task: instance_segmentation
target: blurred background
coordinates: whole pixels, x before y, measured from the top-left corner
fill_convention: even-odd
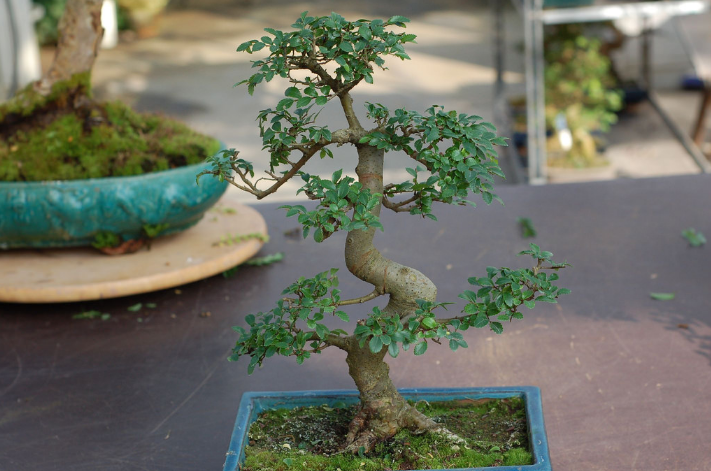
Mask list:
[[[435,104],[493,119],[513,144],[501,158],[509,183],[564,182],[698,173],[709,169],[707,161],[698,156],[709,152],[702,110],[704,75],[700,70],[711,54],[711,14],[706,1],[631,2],[576,0],[532,0],[359,1],[213,0],[106,0],[102,17],[105,30],[103,47],[93,71],[94,96],[101,99],[119,99],[141,111],[157,112],[174,117],[238,150],[259,169],[266,165],[254,117],[260,109],[271,106],[282,93],[283,83],[271,82],[251,98],[243,88],[232,89],[232,85],[249,76],[252,56],[234,51],[241,42],[261,36],[264,27],[287,28],[302,11],[323,15],[335,10],[348,19],[405,15],[413,21],[407,28],[419,38],[410,49],[412,61],[388,60],[388,71],[377,72],[374,85],[358,88],[355,99],[420,110]],[[1,95],[6,98],[27,82],[37,79],[51,63],[65,0],[3,0],[0,4]],[[526,83],[541,92],[545,103],[537,113],[541,125],[533,129],[542,137],[538,144],[529,140],[531,120],[526,102]],[[387,167],[393,179],[404,170],[402,156],[389,155]],[[313,173],[329,174],[341,165],[325,159]],[[535,13],[541,7],[543,13],[560,15],[537,22]],[[649,10],[649,6],[676,4],[685,8]],[[530,70],[539,67],[532,60],[542,60],[545,66],[538,77]],[[326,112],[324,119],[337,121],[341,116]],[[535,27],[542,27],[543,37],[537,38]],[[290,198],[291,191],[281,191],[281,198]],[[647,100],[653,88],[655,101]]]

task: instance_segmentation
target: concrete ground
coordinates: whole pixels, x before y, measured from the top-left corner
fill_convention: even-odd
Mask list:
[[[388,257],[421,270],[437,284],[439,301],[456,301],[469,276],[482,276],[487,265],[521,267],[530,263],[514,255],[531,241],[520,237],[516,217],[530,217],[539,234],[534,242],[574,265],[562,271],[559,285],[573,290],[556,305],[540,303],[521,320],[506,325],[502,336],[479,328],[464,332],[469,348],[452,352],[445,346],[432,345],[423,357],[403,354],[388,362],[397,387],[454,387],[532,385],[540,387],[554,471],[708,471],[711,467],[708,438],[711,434],[711,303],[709,288],[710,248],[691,248],[679,233],[688,226],[711,235],[708,201],[711,197],[711,175],[698,175],[534,187],[508,184],[498,190],[506,206],[436,207],[439,223],[388,211],[383,214],[384,233],[378,233],[374,244]],[[215,471],[222,468],[242,391],[354,388],[341,351],[330,349],[298,366],[293,358],[271,357],[251,376],[247,375],[247,360],[229,364],[226,359],[236,339],[232,325],[245,326],[244,315],[272,309],[283,288],[298,278],[336,267],[344,297],[353,298],[372,289],[349,274],[342,259],[346,234],[339,233],[321,244],[290,235],[295,225],[275,204],[259,205],[272,237],[261,253],[285,252],[284,261],[267,267],[243,267],[232,279],[218,276],[172,289],[123,298],[56,305],[0,304],[0,471]],[[352,323],[329,319],[328,327],[351,329],[379,299],[363,306],[347,306]],[[108,320],[74,320],[71,315],[92,309],[112,315]],[[650,292],[675,292],[674,301],[654,301]],[[126,310],[137,303],[156,303],[155,309]],[[462,305],[450,306],[450,314],[458,313]]]

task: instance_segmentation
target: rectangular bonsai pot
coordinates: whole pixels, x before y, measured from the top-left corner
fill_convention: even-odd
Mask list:
[[[416,401],[441,401],[461,399],[499,398],[520,397],[524,399],[527,420],[529,440],[534,461],[533,465],[477,468],[458,468],[459,471],[551,471],[548,447],[539,388],[530,386],[448,389],[443,388],[421,389],[405,389],[399,390],[405,398]],[[238,471],[245,458],[245,447],[248,442],[247,434],[250,426],[256,419],[259,413],[265,410],[283,408],[289,409],[304,406],[333,405],[338,402],[350,405],[359,402],[358,392],[354,390],[329,391],[247,392],[243,394],[223,471]]]

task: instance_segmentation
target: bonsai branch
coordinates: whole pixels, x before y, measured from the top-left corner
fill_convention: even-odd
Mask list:
[[[385,195],[382,202],[383,206],[395,212],[408,212],[417,205],[413,205],[407,206],[407,205],[416,201],[421,196],[417,193],[414,193],[411,197],[399,202],[393,202]]]
[[[380,290],[376,289],[369,294],[358,298],[356,298],[337,302],[339,307],[340,306],[358,304],[364,303],[385,294],[384,289]]]

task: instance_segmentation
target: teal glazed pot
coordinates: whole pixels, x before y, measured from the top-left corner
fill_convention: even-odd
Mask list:
[[[126,240],[140,238],[144,225],[168,224],[168,228],[160,235],[179,232],[195,225],[226,190],[228,184],[208,176],[201,178],[199,187],[196,183],[196,175],[202,171],[211,168],[211,164],[202,163],[173,169],[134,176],[62,181],[20,182],[0,182],[0,248],[38,248],[84,246],[90,246],[98,232],[114,232]]]

